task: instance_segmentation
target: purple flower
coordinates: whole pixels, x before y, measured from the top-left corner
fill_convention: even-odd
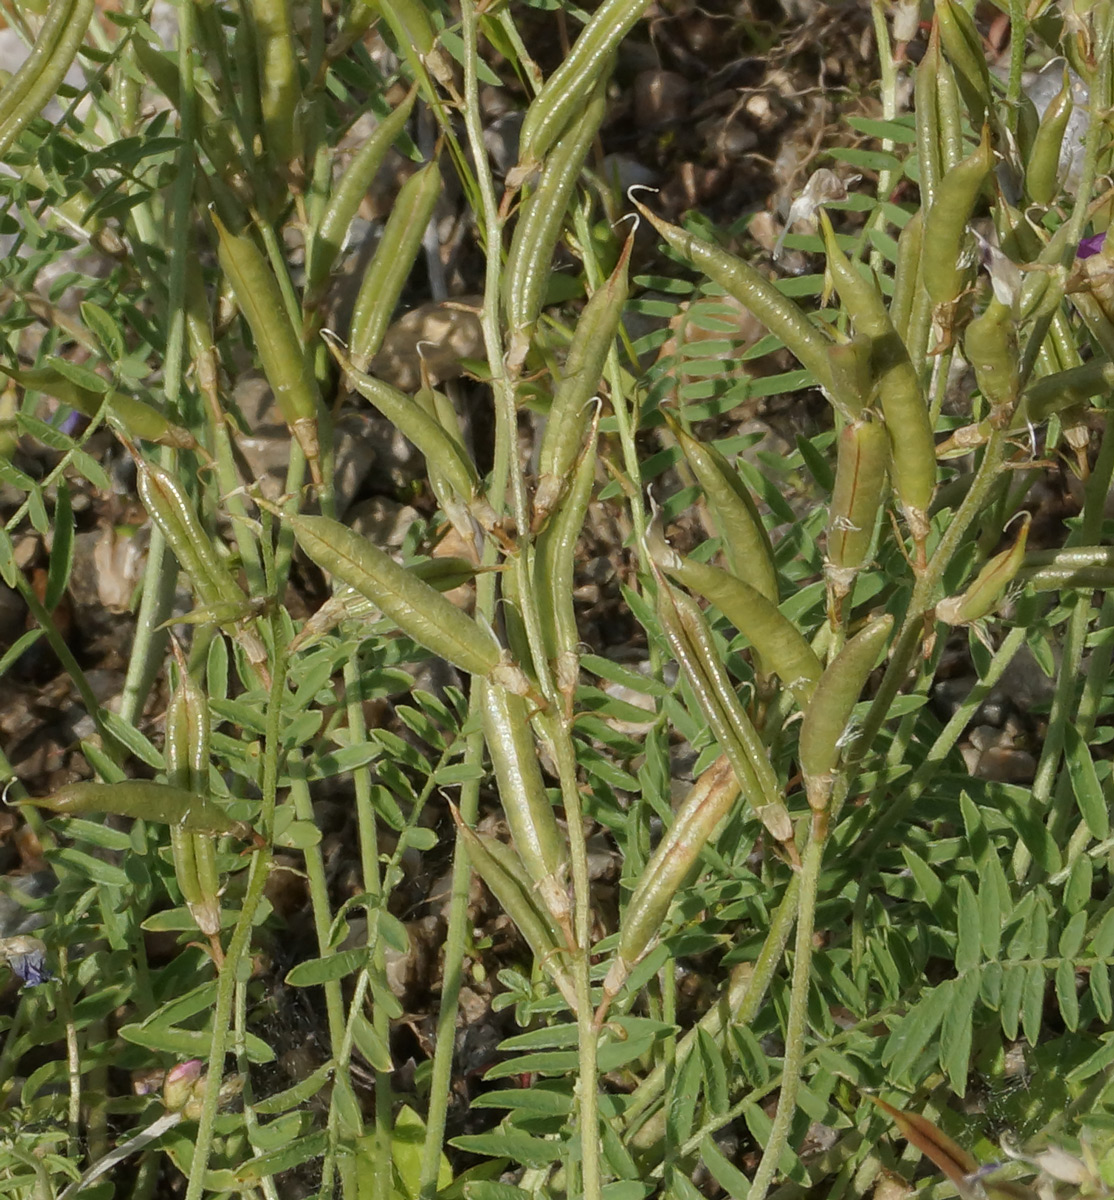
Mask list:
[[[1077,259],[1085,259],[1101,252],[1106,235],[1104,234],[1096,234],[1082,239],[1077,250]]]
[[[10,968],[27,987],[40,985],[54,978],[46,964],[46,946],[40,939],[22,935],[0,940],[0,954],[5,957]]]

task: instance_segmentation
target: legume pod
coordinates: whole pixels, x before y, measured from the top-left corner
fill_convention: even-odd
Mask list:
[[[950,625],[967,625],[990,614],[999,604],[1022,567],[1031,517],[1026,513],[1021,531],[1013,545],[990,559],[982,568],[971,585],[960,595],[947,597],[936,605],[936,617]]]
[[[882,425],[875,421],[862,420],[846,425],[841,433],[838,446],[836,472],[826,532],[826,556],[825,573],[837,601],[849,594],[858,572],[868,561],[877,521],[883,507],[890,454],[888,436]]]

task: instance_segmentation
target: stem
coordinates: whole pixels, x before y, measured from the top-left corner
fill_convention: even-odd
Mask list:
[[[770,1134],[748,1195],[748,1200],[764,1200],[775,1175],[782,1154],[787,1144],[791,1124],[796,1111],[796,1102],[805,1055],[805,1037],[807,1030],[807,1009],[818,886],[827,830],[818,826],[821,822],[826,825],[826,814],[814,814],[812,831],[802,858],[799,906],[782,1078],[777,1108]]]

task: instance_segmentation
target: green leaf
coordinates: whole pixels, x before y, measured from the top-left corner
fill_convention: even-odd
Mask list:
[[[48,612],[53,612],[61,600],[68,585],[73,563],[75,539],[75,527],[69,488],[64,479],[58,479],[53,532],[45,593],[43,603]]]
[[[953,1092],[962,1098],[966,1093],[971,1049],[974,1006],[979,994],[980,978],[978,971],[972,970],[957,981],[953,988],[951,1001],[943,1018],[940,1040],[940,1065],[948,1077]]]
[[[883,1062],[890,1066],[892,1077],[896,1080],[907,1080],[909,1070],[933,1037],[953,999],[955,981],[951,980],[926,991],[919,1001],[899,1022],[887,1041],[883,1053]]]
[[[1038,1043],[1041,1026],[1045,992],[1044,968],[1040,963],[1033,963],[1026,968],[1026,976],[1021,1008],[1022,1030],[1030,1045],[1035,1047]]]
[[[956,971],[961,975],[973,970],[979,963],[981,956],[981,926],[978,899],[966,877],[961,877],[958,886],[957,921],[957,943],[955,963]]]
[[[234,1171],[238,1182],[246,1186],[250,1186],[322,1156],[328,1145],[328,1134],[324,1131],[319,1131],[297,1139],[284,1147],[261,1156],[251,1158]]]
[[[1065,958],[1057,967],[1054,978],[1056,995],[1061,1015],[1068,1030],[1073,1032],[1077,1029],[1079,1020],[1079,1007],[1074,964]]]
[[[1070,1083],[1077,1083],[1082,1082],[1106,1070],[1114,1060],[1114,1034],[1104,1034],[1102,1046],[1083,1062],[1071,1070],[1066,1076],[1066,1080]]]
[[[61,864],[78,875],[95,883],[121,889],[128,886],[129,880],[125,871],[118,867],[72,847],[60,847],[48,851],[46,856],[49,862]]]
[[[1065,762],[1080,813],[1093,837],[1101,841],[1108,837],[1110,828],[1108,806],[1088,747],[1074,724],[1068,720],[1064,727],[1065,744],[1064,748]]]
[[[1027,977],[1026,967],[1019,965],[1010,965],[1005,968],[1002,987],[999,1014],[1004,1036],[1010,1041],[1016,1041],[1019,1028],[1023,998]]]
[[[1114,957],[1114,908],[1110,908],[1105,914],[1092,938],[1090,950],[1096,958],[1107,959]]]
[[[122,333],[116,321],[105,309],[89,300],[80,302],[79,310],[82,320],[93,333],[104,351],[107,358],[112,362],[118,362],[125,357],[126,347]]]
[[[565,1117],[572,1111],[573,1099],[570,1091],[564,1085],[548,1086],[544,1083],[537,1083],[529,1088],[510,1088],[480,1094],[471,1101],[471,1108],[498,1108],[520,1111],[541,1116]]]
[[[677,1075],[668,1102],[666,1117],[666,1136],[669,1144],[676,1147],[684,1143],[690,1135],[694,1125],[697,1101],[700,1090],[700,1059],[698,1054],[690,1053]]]
[[[1082,946],[1085,934],[1087,921],[1087,912],[1077,912],[1071,918],[1061,933],[1058,943],[1059,955],[1066,959],[1074,959],[1078,954]]]
[[[715,1041],[707,1031],[698,1027],[697,1034],[699,1052],[703,1067],[703,1084],[706,1100],[711,1112],[718,1115],[726,1111],[729,1104],[729,1097],[726,1068],[721,1050]]]
[[[348,950],[296,964],[287,974],[285,981],[288,986],[297,987],[317,986],[327,982],[341,979],[364,966],[368,961],[369,952],[367,947],[356,947]]]
[[[748,1082],[755,1087],[763,1087],[770,1079],[770,1068],[767,1058],[754,1034],[748,1025],[734,1023],[728,1028],[734,1043],[739,1062]]]
[[[749,1193],[749,1182],[746,1176],[733,1165],[720,1151],[710,1136],[705,1136],[701,1143],[700,1151],[702,1160],[717,1183],[733,1200],[746,1200]]]
[[[926,861],[906,846],[902,846],[901,853],[919,889],[922,898],[935,913],[943,895],[944,887],[942,882]]]
[[[335,1069],[335,1062],[330,1060],[293,1086],[255,1101],[253,1107],[256,1114],[265,1116],[285,1113],[310,1100],[322,1089],[331,1078]]]
[[[388,1045],[363,1013],[357,1013],[352,1016],[353,1040],[358,1051],[373,1069],[383,1072],[393,1071],[393,1064]]]
[[[514,1130],[501,1130],[492,1133],[459,1136],[450,1141],[450,1145],[467,1152],[495,1157],[504,1157],[527,1167],[542,1168],[559,1159],[564,1151],[561,1141],[549,1141]]]
[[[1099,1019],[1109,1025],[1114,1015],[1114,1007],[1112,1003],[1109,967],[1106,962],[1098,962],[1093,964],[1090,971],[1089,986],[1092,999]]]
[[[125,1040],[148,1049],[171,1054],[180,1059],[195,1058],[208,1059],[213,1040],[211,1032],[203,1030],[197,1031],[161,1026],[147,1026],[136,1024],[122,1026],[119,1032]],[[245,1037],[245,1047],[249,1061],[256,1063],[266,1063],[274,1060],[274,1053],[270,1046],[255,1035],[247,1033]]]
[[[1085,915],[1084,911],[1091,899],[1094,872],[1091,856],[1086,853],[1080,853],[1072,864],[1064,890],[1064,906],[1070,914]]]

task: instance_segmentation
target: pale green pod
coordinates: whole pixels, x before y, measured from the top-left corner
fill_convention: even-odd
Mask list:
[[[554,394],[538,454],[539,481],[534,501],[534,528],[540,528],[566,488],[583,445],[585,431],[592,419],[591,400],[597,394],[604,367],[618,328],[628,293],[628,264],[633,242],[633,233],[627,240],[613,273],[592,296],[579,318],[566,359],[562,378]]]
[[[435,158],[409,177],[399,191],[374,256],[362,280],[355,304],[350,329],[349,342],[351,358],[358,370],[365,371],[380,347],[416,258],[420,252],[423,238],[442,190],[441,165]]]
[[[1012,410],[1018,399],[1020,384],[1020,356],[1016,328],[1010,306],[993,296],[985,309],[969,323],[964,333],[964,353],[974,372],[980,391],[993,408]]]
[[[936,617],[950,626],[966,625],[987,616],[996,609],[1020,571],[1024,561],[1027,538],[1031,522],[1030,514],[1026,513],[1020,533],[1012,546],[991,558],[982,568],[972,583],[962,594],[948,597],[936,605]]]
[[[992,96],[989,71],[981,39],[967,10],[953,0],[935,0],[935,15],[944,52],[953,67],[972,124],[976,129],[982,125],[987,112],[992,108]]]
[[[298,124],[298,103],[301,91],[295,47],[292,10],[290,0],[249,0],[257,54],[261,112],[265,148],[277,165],[284,166],[298,157],[301,151]]]
[[[429,585],[348,527],[328,517],[281,513],[282,519],[290,525],[302,549],[319,567],[371,600],[413,640],[469,674],[485,676],[502,666],[502,653],[496,638]]]
[[[712,603],[751,643],[765,668],[777,674],[802,707],[807,703],[823,670],[819,658],[792,622],[785,617],[769,599],[746,582],[715,566],[677,555],[671,549],[663,556],[651,545],[651,552],[656,563],[673,578]]]
[[[715,447],[701,442],[693,437],[666,411],[662,410],[671,431],[677,439],[686,460],[697,479],[711,508],[732,573],[746,580],[776,606],[779,591],[771,544],[753,498],[735,470]]]
[[[863,276],[840,249],[826,214],[821,212],[821,225],[829,271],[857,331],[873,339],[874,367],[878,383],[878,395],[891,445],[893,484],[915,537],[920,542],[927,536],[927,514],[936,485],[936,464],[934,438],[928,407],[908,351],[894,329],[878,287]]]
[[[831,401],[847,420],[857,420],[866,405],[870,403],[876,384],[872,365],[873,347],[871,339],[857,332],[849,341],[832,344],[827,351],[831,376]]]
[[[277,279],[256,243],[248,234],[231,234],[211,208],[210,215],[218,235],[218,259],[252,334],[264,372],[282,416],[305,455],[316,482],[321,480],[318,434],[318,389],[306,354],[290,321]]]
[[[926,49],[914,77],[914,108],[916,124],[916,141],[922,209],[931,204],[943,172],[938,104],[937,81],[941,63],[939,31],[937,24],[933,22]]]
[[[814,812],[826,811],[832,792],[835,769],[846,738],[853,710],[892,630],[893,616],[884,614],[872,621],[847,643],[825,671],[805,713],[800,732],[798,755],[806,786],[808,801]]]
[[[634,205],[666,242],[693,265],[722,287],[784,344],[813,375],[826,394],[831,395],[832,387],[827,352],[832,339],[808,318],[802,309],[748,263],[680,227],[665,222],[632,197]]]
[[[520,135],[520,162],[526,170],[539,164],[552,146],[590,102],[594,90],[608,78],[616,49],[621,41],[646,10],[649,0],[605,0],[592,15],[570,50],[531,103],[524,119]]]
[[[452,805],[454,819],[472,865],[507,914],[513,920],[533,954],[538,965],[548,974],[575,1012],[576,1003],[575,986],[562,964],[562,947],[553,932],[549,921],[528,889],[524,887],[517,874],[507,869],[503,856],[493,852],[493,839],[483,838],[465,825]]]
[[[874,420],[855,421],[844,427],[839,439],[836,472],[826,533],[826,558],[825,573],[835,593],[840,597],[849,594],[857,573],[868,562],[876,524],[883,507],[890,456],[889,442],[885,428]]]
[[[549,155],[537,185],[522,201],[512,236],[503,278],[503,298],[509,329],[507,360],[510,366],[518,367],[524,362],[545,297],[553,267],[553,256],[562,232],[570,200],[606,110],[606,76],[597,83],[582,111]]]
[[[334,336],[326,336],[326,341],[335,358],[355,389],[366,399],[421,451],[433,469],[439,471],[465,501],[472,499],[478,491],[479,481],[476,469],[463,447],[424,406],[390,385],[365,373],[347,356]]]
[[[766,749],[742,707],[721,664],[704,617],[695,600],[670,585],[660,572],[656,572],[658,588],[658,615],[670,646],[721,749],[731,762],[744,795],[754,811],[776,840],[786,843],[792,840],[792,829]]]
[[[1086,402],[1095,396],[1109,392],[1114,386],[1114,364],[1100,360],[1093,360],[1085,364],[1041,378],[1030,385],[1023,394],[1023,403],[1019,406],[1010,430],[1024,429],[1027,421],[1034,424],[1046,420],[1049,416]]]
[[[481,700],[484,732],[505,815],[516,850],[545,907],[562,928],[567,927],[570,911],[566,878],[567,865],[563,841],[542,778],[525,700],[490,682],[484,684]]]
[[[908,345],[911,318],[915,307],[923,247],[923,209],[918,209],[907,222],[898,239],[898,253],[894,276],[894,288],[889,307],[889,315],[893,326],[902,342]]]
[[[168,824],[185,830],[214,834],[229,834],[245,840],[259,841],[258,835],[242,822],[232,820],[219,805],[192,792],[163,783],[143,780],[126,780],[118,783],[80,782],[67,785],[48,796],[20,802],[68,816],[83,816],[96,813],[104,813]]]
[[[680,806],[671,825],[646,866],[621,919],[619,944],[603,985],[605,996],[612,997],[617,994],[631,971],[655,943],[674,899],[699,861],[700,854],[721,822],[731,811],[739,794],[739,783],[730,761],[723,755],[701,775]]]
[[[381,121],[372,134],[354,155],[336,184],[314,234],[310,264],[307,273],[307,286],[311,294],[321,287],[341,251],[353,219],[386,155],[404,129],[417,97],[417,88],[413,86],[407,95],[388,117]]]
[[[1062,143],[1074,106],[1069,72],[1065,64],[1062,89],[1049,103],[1036,130],[1031,151],[1025,158],[1025,185],[1028,196],[1037,205],[1051,205],[1057,190]]]

